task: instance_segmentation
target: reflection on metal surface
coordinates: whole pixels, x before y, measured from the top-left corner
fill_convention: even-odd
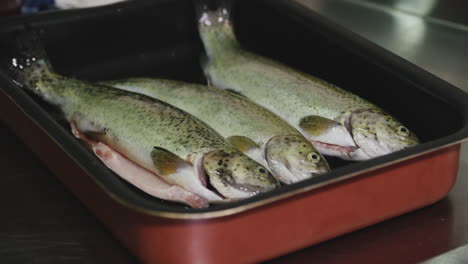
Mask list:
[[[392,30],[391,35],[401,37],[401,41],[404,41],[404,48],[406,51],[408,57],[412,58],[417,55],[417,51],[419,50],[419,46],[424,42],[426,31],[426,23],[419,17],[408,15],[400,15],[398,19],[394,19],[393,23],[394,22]]]
[[[422,264],[464,264],[468,263],[468,245],[466,245],[450,251],[446,253],[426,261],[422,262]]]
[[[345,0],[296,0],[297,2],[338,23],[423,68],[462,89],[468,92],[468,76],[467,72],[468,66],[468,29],[465,25],[453,23],[439,19],[430,19],[414,13],[404,12],[387,5],[376,4],[369,1]],[[426,12],[431,9],[431,1],[427,1]]]
[[[342,0],[365,6],[367,8],[377,10],[381,12],[385,12],[392,16],[392,26],[389,33],[396,41],[402,41],[405,43],[394,43],[405,49],[404,50],[408,53],[408,57],[411,58],[417,54],[416,52],[424,41],[427,28],[425,20],[425,16],[431,13],[437,0],[416,0],[412,1],[398,0],[393,1],[390,5],[391,7],[384,6],[373,2],[350,0]]]
[[[443,21],[456,24],[468,25],[468,16],[466,16],[466,10],[468,7],[468,1],[464,0],[410,0],[412,1],[404,0],[355,0],[353,1],[365,2],[382,6],[387,6],[399,10],[421,16],[426,16],[432,19]]]
[[[422,16],[430,14],[434,8],[434,7],[437,2],[437,0],[414,0],[410,1],[404,0],[397,0],[393,5],[394,8],[397,9],[412,13],[416,11]]]
[[[396,18],[395,21],[400,19],[405,20],[405,16],[407,17],[418,18],[419,21],[442,26],[468,32],[468,25],[461,23],[456,23],[449,20],[439,18],[432,15],[434,9],[436,4],[440,2],[439,0],[434,0],[420,1],[416,0],[412,1],[396,0],[390,1],[393,2],[386,5],[380,4],[370,0],[340,0],[343,1],[348,2],[354,5],[361,6],[365,7],[369,9],[376,10],[390,14]],[[400,15],[404,16],[401,18],[397,17]]]

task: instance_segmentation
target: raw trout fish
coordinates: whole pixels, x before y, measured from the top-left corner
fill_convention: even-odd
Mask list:
[[[276,179],[269,173],[267,169],[236,149],[214,130],[200,120],[185,112],[168,104],[144,95],[129,92],[98,84],[93,84],[65,77],[54,73],[44,51],[37,48],[35,41],[20,44],[30,48],[20,57],[11,59],[15,82],[21,86],[31,90],[46,101],[59,107],[70,124],[74,135],[82,139],[92,147],[93,151],[108,167],[126,180],[150,194],[163,199],[185,203],[193,207],[207,207],[209,202],[215,202],[227,198],[237,199],[274,189],[278,184]],[[217,192],[207,189],[208,180]]]
[[[147,95],[158,99],[186,111],[205,122],[217,131],[238,149],[269,168],[275,177],[282,182],[287,184],[296,182],[328,171],[329,167],[325,159],[314,149],[313,145],[296,130],[278,116],[245,97],[212,87],[169,80],[146,78],[132,78],[105,82],[105,84],[129,91]]]
[[[199,32],[207,55],[207,59],[203,66],[205,74],[210,83],[219,88],[232,90],[244,95],[259,104],[279,115],[296,128],[323,154],[340,157],[347,160],[365,160],[383,155],[418,144],[419,140],[408,128],[404,126],[392,116],[373,104],[353,94],[322,80],[298,71],[280,63],[251,53],[241,48],[234,34],[229,15],[229,10],[223,6],[213,12],[205,7],[199,7]]]

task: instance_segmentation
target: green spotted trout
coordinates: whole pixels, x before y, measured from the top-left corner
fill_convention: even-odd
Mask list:
[[[15,83],[30,90],[45,100],[61,109],[66,119],[70,123],[74,135],[92,146],[93,151],[104,164],[123,178],[148,193],[163,199],[185,203],[193,207],[207,207],[209,202],[218,202],[224,198],[241,199],[276,188],[279,184],[267,169],[236,149],[214,130],[203,122],[186,112],[161,101],[144,95],[133,93],[103,85],[90,83],[62,76],[54,72],[43,50],[39,51],[32,49],[20,57],[12,59],[11,68],[14,74]],[[28,47],[35,43],[21,43]],[[208,189],[208,182],[215,190]]]
[[[217,131],[239,150],[266,166],[279,181],[287,184],[300,181],[328,171],[329,167],[325,159],[314,149],[313,145],[294,128],[275,114],[260,106],[245,97],[209,86],[176,81],[150,78],[131,78],[122,80],[109,81],[104,83],[111,86],[128,91],[144,94],[168,103],[192,114],[206,123]]]
[[[322,154],[340,157],[347,160],[366,160],[416,145],[419,141],[415,134],[393,117],[377,106],[355,95],[327,82],[293,69],[276,61],[251,53],[241,48],[234,34],[229,15],[229,10],[221,6],[218,10],[209,10],[203,6],[198,9],[199,17],[198,28],[206,52],[207,58],[203,66],[205,74],[209,82],[218,88],[232,90],[245,96],[280,116],[300,131]]]

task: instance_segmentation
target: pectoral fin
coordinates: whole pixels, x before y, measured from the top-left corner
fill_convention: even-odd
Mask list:
[[[259,148],[257,144],[255,142],[248,138],[243,136],[231,136],[227,138],[227,141],[230,143],[239,150],[244,153],[245,153],[255,148]]]
[[[308,116],[301,119],[299,126],[308,140],[311,141],[315,148],[324,155],[337,156],[345,158],[352,152],[359,148],[354,141],[353,136],[347,128],[339,123],[323,117],[315,116]]]
[[[342,125],[341,124],[333,120],[326,118],[318,116],[311,115],[305,117],[301,119],[299,123],[299,127],[306,133],[310,136],[315,137],[320,135],[335,127],[339,127]]]
[[[167,176],[176,173],[177,169],[190,165],[189,163],[178,156],[167,150],[163,148],[159,147],[154,147],[151,153],[151,157],[154,165],[156,169],[161,176]]]
[[[227,141],[230,143],[237,149],[259,163],[265,166],[266,166],[266,163],[262,153],[263,152],[262,150],[255,142],[248,138],[243,136],[232,136],[227,138]]]

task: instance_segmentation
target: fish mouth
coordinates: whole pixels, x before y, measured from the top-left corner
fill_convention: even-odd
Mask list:
[[[259,193],[267,191],[264,188],[257,186],[246,184],[240,184],[234,183],[236,184],[231,184],[230,186],[240,191],[247,192],[245,193],[250,193],[251,196],[255,195]]]
[[[241,199],[251,197],[256,195],[270,190],[275,188],[261,188],[263,187],[248,184],[244,184],[234,183],[226,181],[224,181],[224,186],[225,184],[224,190],[218,190],[218,194],[222,196],[223,198],[228,199]]]
[[[404,149],[415,146],[421,143],[419,139],[420,138],[416,138],[414,139],[409,138],[402,141],[406,144],[400,149]]]
[[[327,172],[329,168],[321,168],[320,166],[316,168],[311,168],[309,164],[304,161],[300,161],[292,162],[288,158],[284,157],[278,158],[268,154],[268,152],[265,148],[264,155],[265,159],[267,163],[269,169],[275,179],[281,183],[286,184],[290,184],[304,180]]]
[[[276,161],[268,160],[270,170],[276,179],[280,182],[286,184],[290,184],[304,180],[311,177],[315,175],[315,173],[310,171],[305,171],[297,167],[301,166],[295,166],[291,165],[289,161]]]
[[[223,188],[231,188],[242,193],[243,196],[248,197],[264,192],[274,189],[277,185],[261,187],[263,186],[261,186],[244,183],[237,183],[235,179],[229,174],[218,174],[219,178],[225,187]],[[219,194],[226,198],[228,198],[223,193],[221,190],[217,190]]]
[[[273,189],[277,186],[276,185],[270,186],[263,186],[265,187],[244,183],[237,183],[232,177],[228,177],[230,178],[224,180],[225,184],[239,191],[241,191],[247,193],[252,196],[253,195]]]

